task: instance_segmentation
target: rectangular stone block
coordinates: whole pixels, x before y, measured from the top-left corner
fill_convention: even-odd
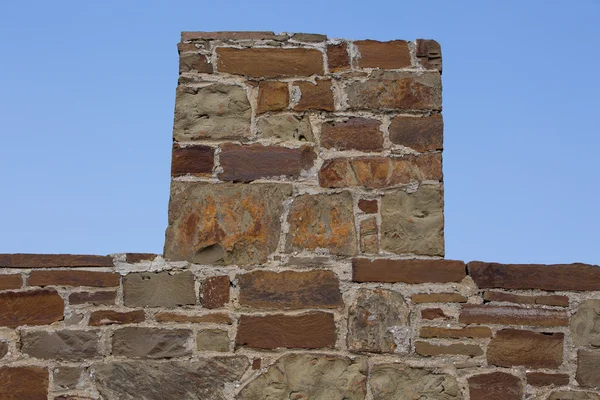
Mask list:
[[[126,275],[123,279],[123,296],[125,307],[174,307],[184,305],[192,305],[196,303],[195,284],[193,273],[190,271],[177,272],[173,273],[165,271],[156,273],[149,272],[131,273]]]
[[[373,40],[361,40],[353,42],[357,49],[358,53],[357,57],[358,66],[362,68],[398,69],[412,66],[411,59],[408,43],[403,40],[395,40],[386,42],[382,42]]]
[[[412,295],[411,298],[412,302],[417,304],[420,303],[466,303],[468,299],[464,296],[457,293],[418,293]]]
[[[561,373],[555,374],[539,372],[527,372],[526,376],[528,384],[534,386],[540,387],[547,386],[564,386],[569,384],[570,380],[569,375]]]
[[[89,303],[95,305],[114,305],[116,300],[117,291],[100,291],[98,292],[79,292],[73,293],[69,295],[69,304],[76,305]]]
[[[465,264],[461,261],[443,260],[419,260],[421,259],[405,260],[377,259],[373,260],[358,258],[352,259],[353,279],[354,282],[382,282],[395,283],[400,282],[412,284],[433,283],[460,282],[465,278],[466,274]]]
[[[323,124],[321,130],[321,145],[328,149],[334,149],[342,151],[348,150],[371,151],[381,151],[383,148],[383,133],[380,129],[381,121],[374,119],[358,117],[351,117],[342,121],[328,121]]]
[[[328,62],[328,67],[330,72],[336,72],[350,69],[350,58],[348,50],[348,43],[344,41],[342,43],[333,45],[328,45],[326,50]]]
[[[111,272],[63,270],[54,270],[52,271],[32,271],[27,282],[29,286],[78,286],[101,287],[115,287],[120,285],[120,274]]]
[[[83,255],[59,254],[30,254],[16,253],[14,254],[0,254],[0,268],[43,268],[66,267],[72,268],[85,267],[113,267],[113,259],[109,256]]]
[[[261,114],[270,111],[281,111],[288,108],[290,100],[288,84],[286,82],[270,81],[261,81],[259,84],[259,89],[257,103],[257,114]]]
[[[277,36],[271,31],[218,31],[214,32],[192,31],[186,31],[181,33],[181,41],[184,42],[191,41],[214,40],[221,40],[225,41],[236,40],[266,40],[277,39]]]
[[[441,114],[435,114],[431,116],[421,117],[397,116],[392,119],[389,129],[389,137],[391,142],[395,144],[410,148],[416,151],[421,152],[442,150],[443,146],[443,119]]]
[[[511,329],[503,329],[498,331],[488,346],[487,353],[487,358],[488,364],[503,367],[524,366],[530,368],[557,368],[563,363],[564,337],[564,333],[543,333],[523,330]]]
[[[484,301],[506,302],[522,304],[531,304],[555,306],[568,307],[569,303],[569,297],[562,295],[543,295],[535,296],[519,295],[511,293],[491,291],[486,291],[484,294]]]
[[[174,143],[172,155],[171,174],[172,177],[182,176],[188,174],[196,176],[211,176],[214,163],[214,148],[207,146],[199,146],[181,147]]]
[[[297,93],[301,96],[293,108],[296,111],[303,111],[314,110],[331,111],[335,110],[333,93],[332,89],[331,80],[325,79],[317,79],[315,84],[305,81],[298,81],[294,82],[292,88],[297,88]]]
[[[182,357],[189,356],[191,353],[188,343],[192,335],[192,331],[188,329],[168,329],[137,327],[127,327],[116,330],[113,334],[112,343],[112,351],[113,355],[134,358],[140,357],[157,359],[162,358]]]
[[[167,323],[175,323],[190,324],[203,323],[226,324],[231,325],[232,321],[228,314],[222,313],[214,313],[199,315],[194,315],[172,312],[160,312],[154,315],[156,322]]]
[[[425,356],[457,355],[462,355],[472,357],[480,356],[484,354],[480,346],[471,344],[458,343],[445,345],[441,344],[435,344],[419,341],[415,343],[415,352],[420,355]]]
[[[23,283],[23,279],[21,274],[11,274],[9,275],[0,275],[0,290],[14,289],[18,289],[22,287]]]
[[[112,310],[98,310],[91,313],[89,321],[89,326],[101,326],[117,324],[122,324],[139,323],[145,321],[145,314],[143,310],[137,310],[125,312],[121,312]]]
[[[569,323],[569,317],[565,311],[536,308],[529,308],[513,306],[495,306],[485,305],[467,304],[462,306],[461,312],[459,318],[459,322],[467,324],[477,323],[488,324],[518,325],[537,326],[544,326],[548,327],[555,326],[567,326]]]
[[[456,339],[465,338],[488,338],[492,337],[492,332],[490,328],[481,326],[473,327],[455,328],[451,328],[428,326],[423,326],[420,331],[420,337],[427,338],[452,338]]]
[[[21,332],[21,352],[35,358],[44,359],[51,359],[75,361],[94,358],[99,355],[99,331],[92,330],[88,331],[78,330],[62,330],[49,332],[39,331],[25,331]]]
[[[0,399],[9,400],[48,400],[48,395],[49,374],[47,368],[29,366],[23,367],[12,367],[2,366],[0,369]]]
[[[23,292],[6,292],[0,293],[0,326],[4,326],[13,328],[25,325],[49,325],[63,319],[64,311],[64,302],[58,293],[54,290],[32,290]]]
[[[207,278],[202,282],[201,297],[201,302],[203,307],[211,309],[218,308],[225,306],[230,302],[230,281],[228,276],[224,275],[222,276],[216,276]]]

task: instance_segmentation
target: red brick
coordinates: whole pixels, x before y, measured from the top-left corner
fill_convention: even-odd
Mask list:
[[[23,280],[21,274],[13,274],[9,275],[0,275],[0,290],[15,289],[21,288],[23,284]]]
[[[259,83],[259,88],[257,104],[257,113],[261,114],[268,111],[281,111],[287,109],[289,105],[289,93],[288,84],[285,82],[263,81]]]
[[[257,48],[247,49],[227,48],[221,47],[216,50],[218,56],[218,60],[217,64],[219,72],[255,77],[274,78],[296,76],[300,76],[323,75],[323,54],[319,51],[314,49],[298,48],[289,49],[273,48]]]
[[[519,295],[511,293],[498,292],[494,291],[486,291],[484,294],[484,300],[489,301],[506,302],[524,304],[533,304],[555,306],[568,307],[569,303],[569,297],[562,295],[547,295],[533,296]]]
[[[415,343],[415,352],[420,355],[425,356],[454,355],[461,355],[473,357],[483,355],[483,350],[477,345],[458,343],[446,345],[434,344],[419,341]]]
[[[212,309],[222,307],[229,303],[230,295],[230,282],[228,276],[216,276],[214,277],[206,278],[202,284],[202,305],[206,308]]]
[[[24,325],[48,325],[63,319],[64,309],[64,303],[62,299],[55,290],[33,290],[24,292],[6,292],[0,293],[0,326],[5,326],[13,328]]]
[[[139,323],[145,321],[145,314],[143,310],[138,310],[126,312],[120,312],[112,310],[99,310],[91,313],[89,321],[89,326],[100,326],[118,324],[122,324]]]
[[[441,114],[424,117],[419,117],[397,116],[392,119],[389,129],[389,136],[392,143],[410,148],[416,151],[421,152],[439,150],[443,150],[443,119]]]
[[[5,400],[47,400],[48,395],[49,374],[47,368],[35,367],[0,367],[0,399]]]
[[[358,49],[360,55],[358,59],[358,66],[361,68],[372,68],[395,69],[411,67],[411,58],[407,41],[398,40],[383,42],[372,40],[362,40],[353,42]]]
[[[432,320],[441,318],[444,319],[448,318],[448,317],[441,308],[429,308],[429,309],[425,309],[421,310],[421,318],[427,320]]]
[[[175,177],[189,174],[199,176],[204,176],[211,175],[214,163],[214,148],[207,146],[201,146],[182,147],[174,143],[172,154],[171,176]]]
[[[469,391],[471,400],[521,400],[523,395],[523,385],[520,379],[514,375],[502,372],[491,372],[493,373],[475,375],[468,378]]]
[[[459,319],[459,322],[467,324],[475,323],[513,325],[542,326],[550,327],[553,326],[567,326],[569,323],[569,317],[565,311],[536,308],[529,308],[513,306],[497,306],[485,305],[467,304],[462,307]]]
[[[278,38],[272,31],[228,31],[206,32],[196,31],[198,32],[181,32],[181,41],[206,40],[265,40]]]
[[[536,372],[527,372],[527,382],[529,385],[541,387],[542,386],[565,386],[569,384],[570,379],[568,374],[557,373],[557,374],[550,373]]]
[[[372,200],[360,199],[358,202],[358,208],[362,211],[367,214],[374,214],[378,212],[378,204],[377,200]]]
[[[59,254],[20,254],[0,254],[0,268],[42,268],[65,267],[75,268],[78,267],[113,267],[113,259],[109,256],[83,255]]]
[[[487,358],[488,364],[504,367],[521,366],[532,368],[557,368],[563,363],[564,337],[564,333],[543,333],[523,330],[511,329],[504,329],[497,332],[495,336],[488,345],[487,354]]]
[[[381,151],[383,148],[383,134],[379,129],[381,121],[373,119],[357,117],[353,117],[341,122],[332,121],[322,124],[321,145],[327,149],[347,150],[374,151]]]
[[[416,49],[416,55],[420,62],[423,67],[427,69],[433,69],[437,70],[442,74],[442,58],[441,47],[437,41],[433,40],[418,39]]]
[[[120,285],[120,275],[117,273],[107,272],[85,271],[61,270],[53,271],[33,271],[30,275],[28,282],[28,286],[80,286],[103,287],[115,287]]]
[[[101,291],[97,292],[78,292],[70,294],[69,299],[69,303],[73,305],[83,304],[88,303],[95,305],[114,305],[116,300],[116,291]]]
[[[348,48],[347,42],[342,42],[341,44],[333,45],[328,45],[327,49],[328,67],[330,72],[336,72],[350,69],[350,58],[348,52]]]
[[[437,282],[441,283],[462,281],[466,275],[465,265],[462,261],[442,260],[397,260],[381,259],[373,260],[356,258],[352,260],[353,274],[353,282],[382,282],[395,283],[400,282],[412,284],[431,283]]]
[[[293,82],[295,86],[299,87],[301,94],[300,101],[292,108],[297,111],[318,110],[331,111],[335,111],[333,93],[330,80],[316,80],[316,85],[310,82],[302,81]]]

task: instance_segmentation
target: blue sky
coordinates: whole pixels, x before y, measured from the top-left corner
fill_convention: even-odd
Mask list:
[[[445,135],[444,165],[446,198],[446,258],[521,263],[600,262],[600,190],[597,179],[600,168],[600,129],[598,125],[600,0],[556,1],[378,1],[374,2],[322,1],[228,1],[224,3],[195,1],[20,1],[0,3],[0,185],[0,252],[73,253],[162,252],[167,215],[172,124],[178,60],[176,48],[181,30],[256,30],[323,33],[331,37],[378,40],[432,38],[442,43]]]

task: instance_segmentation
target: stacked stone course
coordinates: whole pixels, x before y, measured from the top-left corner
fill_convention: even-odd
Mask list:
[[[444,260],[441,86],[441,51],[438,42],[428,40],[379,42],[335,40],[317,34],[274,34],[270,32],[184,32],[179,46],[180,73],[176,96],[169,221],[163,255],[131,253],[99,256],[0,254],[0,399],[88,400],[111,399],[341,399],[364,400],[405,399],[471,399],[600,400],[600,267],[589,265],[512,265]]]

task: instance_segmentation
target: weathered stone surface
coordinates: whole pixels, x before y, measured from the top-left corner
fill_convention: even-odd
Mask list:
[[[317,156],[312,146],[305,145],[299,148],[290,148],[278,146],[265,146],[261,144],[239,145],[229,143],[221,146],[220,165],[224,172],[218,174],[219,179],[226,181],[247,182],[262,178],[298,178],[303,171],[307,171],[311,169]]]
[[[21,332],[21,352],[35,358],[46,359],[54,359],[74,361],[93,358],[99,355],[99,331],[95,330],[88,331],[72,330],[63,330],[59,331],[48,332],[36,331],[27,331]]]
[[[596,299],[591,300],[584,300],[579,306],[576,313],[571,317],[570,326],[574,345],[579,346],[587,346],[600,347],[600,300]]]
[[[224,275],[220,276],[216,276],[207,278],[202,282],[201,302],[203,307],[211,309],[222,307],[229,303],[230,297],[230,281],[228,276]]]
[[[283,356],[268,368],[267,372],[259,376],[244,387],[237,398],[241,400],[289,399],[365,400],[366,396],[367,364],[364,358],[351,359],[347,357],[312,354],[290,354]]]
[[[348,51],[348,46],[347,42],[343,42],[335,45],[328,45],[326,50],[327,54],[328,64],[328,68],[330,72],[336,72],[350,69],[350,59]]]
[[[174,143],[172,154],[171,176],[175,177],[189,174],[197,176],[208,176],[212,174],[212,172],[214,161],[214,148],[207,146],[198,146],[182,147]]]
[[[441,75],[442,69],[442,58],[441,47],[437,41],[433,40],[418,39],[416,49],[416,55],[420,63],[424,68],[429,69],[433,69],[438,70]]]
[[[419,293],[411,295],[412,302],[417,304],[422,303],[466,303],[468,299],[464,296],[460,294],[456,293]]]
[[[8,343],[4,342],[0,342],[0,359],[2,359],[8,352]]]
[[[112,310],[100,310],[96,311],[93,311],[90,316],[89,323],[90,326],[100,326],[116,324],[122,324],[139,323],[145,321],[145,314],[143,310],[137,310],[126,312],[120,312]]]
[[[319,348],[333,348],[336,341],[336,329],[333,314],[317,312],[298,315],[276,315],[258,316],[244,315],[240,317],[236,339],[236,346],[245,346],[253,348],[272,349],[281,347],[314,349]]]
[[[257,113],[260,114],[269,111],[279,111],[287,109],[290,101],[288,85],[286,82],[268,81],[263,81],[259,83],[259,88],[257,104]]]
[[[600,400],[600,395],[596,394],[598,393],[579,391],[570,391],[563,390],[559,391],[555,391],[551,393],[547,400]]]
[[[352,196],[348,191],[334,194],[301,195],[295,198],[290,210],[288,219],[290,226],[287,241],[287,251],[315,250],[320,248],[329,250],[332,254],[341,255],[353,255],[357,253],[356,232],[354,221]]]
[[[401,364],[379,364],[372,367],[370,383],[374,400],[408,400],[421,399],[444,400],[456,400],[463,399],[457,382],[455,378],[449,375],[435,372],[421,368],[414,368]]]
[[[410,346],[409,311],[408,307],[400,293],[389,290],[360,288],[356,297],[349,309],[347,344],[350,351],[382,353],[407,353]]]
[[[18,289],[22,287],[23,283],[23,280],[21,274],[11,274],[9,275],[0,275],[0,290],[14,289]]]
[[[126,262],[129,263],[134,264],[139,263],[145,261],[153,261],[159,256],[158,254],[150,253],[127,253],[125,254],[126,258]]]
[[[472,357],[480,356],[483,355],[483,351],[480,346],[469,344],[458,343],[446,345],[440,344],[435,344],[419,341],[415,343],[415,352],[420,355],[425,356],[454,355],[462,355]]]
[[[372,218],[365,219],[360,222],[360,241],[361,253],[379,253],[378,232],[377,222],[375,217],[370,217]]]
[[[416,192],[410,193],[402,191],[387,192],[382,198],[381,209],[382,218],[381,229],[381,241],[380,245],[382,249],[398,254],[411,253],[423,255],[444,256],[444,237],[443,190],[441,186],[434,186],[426,185],[419,188]]]
[[[241,378],[249,366],[248,358],[241,356],[232,357],[214,357],[192,361],[179,362],[175,361],[162,362],[150,361],[137,362],[133,361],[98,364],[93,366],[93,378],[103,399],[108,400],[165,400],[169,399],[202,400],[224,400],[223,390],[226,383],[234,383]]]
[[[157,322],[168,323],[182,323],[187,324],[204,323],[227,324],[232,324],[232,320],[227,314],[221,313],[215,313],[200,315],[190,315],[181,313],[167,312],[160,312],[154,315]]]
[[[53,382],[55,386],[62,390],[75,389],[79,381],[80,377],[82,373],[82,369],[79,367],[60,366],[53,369]]]
[[[116,291],[99,291],[97,292],[78,292],[70,294],[68,300],[69,300],[69,304],[74,305],[85,304],[87,303],[95,305],[114,305],[116,300]]]
[[[418,74],[407,72],[382,72],[374,72],[369,80],[349,83],[346,89],[350,109],[389,110],[399,109],[404,110],[441,110],[441,82],[439,73],[435,72]]]
[[[372,40],[361,40],[352,42],[358,49],[358,66],[361,68],[371,68],[394,69],[406,68],[411,66],[411,58],[407,41],[401,40],[396,40],[383,42]]]
[[[33,367],[6,367],[0,367],[0,398],[4,400],[48,400],[48,390],[49,376],[47,368]]]
[[[428,326],[421,327],[420,337],[427,338],[488,338],[492,337],[492,332],[490,328],[484,326],[457,328],[451,328]]]
[[[333,308],[343,307],[343,302],[339,287],[339,281],[337,277],[332,271],[322,270],[303,271],[305,272],[289,271],[280,272],[262,271],[256,271],[238,276],[238,285],[240,289],[239,298],[240,305],[247,307],[273,309]]]
[[[293,85],[300,89],[300,98],[297,104],[292,108],[296,111],[318,110],[331,111],[335,111],[333,93],[330,80],[317,79],[315,84],[305,81],[298,81],[293,83]]]
[[[380,259],[371,260],[364,258],[356,258],[352,260],[353,274],[353,281],[358,282],[380,282],[395,283],[400,282],[412,284],[417,284],[435,282],[441,283],[462,281],[466,275],[465,265],[462,261],[446,260],[428,260],[412,259],[402,260]]]
[[[487,358],[488,364],[505,367],[518,366],[523,366],[533,368],[557,368],[563,363],[563,347],[564,333],[551,333],[547,334],[530,331],[511,329],[502,329],[496,333],[495,337],[491,341],[488,346],[487,353]]]
[[[523,385],[520,379],[514,375],[502,372],[491,372],[493,373],[475,375],[468,378],[470,400],[521,400],[523,395]]]
[[[73,268],[84,267],[112,267],[114,266],[112,257],[108,256],[84,255],[58,254],[30,254],[17,253],[13,254],[0,254],[0,268],[42,268],[65,267]]]
[[[199,88],[194,88],[179,86],[176,93],[175,116],[173,136],[176,141],[183,141],[210,139],[244,139],[251,136],[250,128],[251,108],[245,89],[240,86],[223,84],[219,83]]]
[[[190,305],[196,303],[196,297],[194,285],[194,277],[191,271],[173,272],[164,271],[156,273],[148,272],[132,273],[128,274],[123,278],[124,302],[125,306],[130,307],[175,307],[181,305]]]
[[[362,211],[367,214],[374,214],[378,212],[378,204],[377,200],[373,200],[361,199],[358,202],[358,208]]]
[[[190,31],[181,33],[181,42],[200,40],[222,40],[226,41],[233,40],[264,40],[275,39],[278,37],[271,31],[220,31],[212,32]]]
[[[519,325],[552,327],[553,326],[567,326],[569,323],[569,318],[566,312],[561,310],[553,310],[537,308],[529,308],[514,306],[493,306],[487,305],[467,304],[462,307],[458,322],[469,324],[473,323],[488,324]]]
[[[325,35],[320,34],[302,33],[296,33],[292,35],[291,39],[301,42],[321,42],[327,40],[327,36]]]
[[[214,351],[225,352],[229,351],[230,343],[228,332],[223,330],[215,329],[203,329],[198,332],[196,340],[197,346],[198,351]]]
[[[314,141],[311,125],[308,116],[301,116],[290,114],[282,114],[280,115],[273,115],[266,117],[262,117],[257,120],[257,129],[259,137],[273,139],[280,141],[289,141],[312,142]]]
[[[54,270],[52,271],[32,271],[27,282],[29,286],[79,286],[102,287],[115,287],[120,285],[120,276],[118,273],[108,272],[69,270]]]
[[[442,150],[443,146],[443,119],[441,113],[426,117],[419,117],[397,116],[392,119],[389,129],[389,133],[390,141],[395,144],[411,148],[416,151],[422,152],[438,150]]]
[[[579,349],[577,357],[577,362],[576,381],[583,387],[590,387],[600,389],[600,351],[596,350]]]
[[[556,306],[568,307],[569,303],[569,297],[561,295],[543,295],[535,296],[519,295],[511,293],[492,291],[486,291],[484,294],[484,300],[487,301],[508,302],[522,304],[532,304]]]
[[[379,157],[337,158],[326,160],[319,172],[319,184],[323,187],[339,188],[350,187],[363,187],[371,189],[377,189],[404,185],[414,181],[419,182],[427,180],[442,181],[442,163],[441,154],[437,153],[418,155],[407,155],[400,158]]]
[[[180,54],[179,65],[179,73],[190,72],[195,72],[213,74],[213,69],[212,65],[206,55],[195,53],[184,53]]]
[[[48,325],[63,319],[64,309],[64,302],[58,293],[54,290],[33,290],[22,292],[8,292],[0,293],[0,326],[5,326],[13,328],[24,325]]]
[[[269,254],[274,251],[279,240],[280,228],[280,217],[283,212],[283,201],[292,194],[292,186],[287,184],[254,184],[250,185],[230,184],[213,185],[200,182],[171,182],[171,199],[169,207],[169,223],[166,234],[165,257],[172,260],[185,260],[197,263],[218,263],[248,265],[265,262]]]
[[[564,386],[569,384],[570,379],[568,374],[560,374],[562,373],[555,374],[539,372],[527,372],[526,376],[528,384],[534,386]]]
[[[600,291],[600,266],[575,263],[575,264],[546,265],[534,264],[505,264],[476,262],[468,262],[469,273],[479,288],[527,289],[538,289],[550,291]]]
[[[448,317],[442,309],[438,308],[428,308],[430,309],[425,309],[421,310],[421,318],[426,320],[443,319],[448,318]]]
[[[272,78],[298,76],[323,75],[323,56],[321,52],[315,49],[297,48],[291,49],[269,48],[256,48],[248,49],[226,48],[221,47],[216,50],[218,57],[217,68],[220,73],[227,73],[260,78]]]
[[[123,356],[132,358],[136,357],[157,358],[167,358],[187,356],[191,354],[191,350],[188,345],[192,331],[187,329],[163,329],[140,327],[127,327],[116,330],[113,334],[112,343],[112,353],[117,356]]]
[[[346,150],[375,151],[381,151],[383,148],[383,134],[380,130],[381,121],[373,119],[358,117],[352,117],[343,121],[332,121],[326,122],[322,125],[321,142],[322,146],[329,149]]]

